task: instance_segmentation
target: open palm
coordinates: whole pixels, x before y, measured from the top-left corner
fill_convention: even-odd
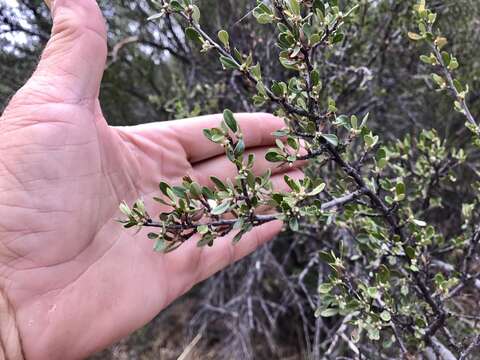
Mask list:
[[[130,203],[143,196],[151,214],[163,210],[147,200],[157,191],[160,179],[177,184],[186,173],[206,186],[211,175],[223,178],[234,177],[235,169],[221,153],[222,149],[202,137],[202,128],[218,126],[221,117],[215,115],[182,121],[118,128],[108,126],[102,114],[98,100],[98,93],[106,56],[106,38],[104,20],[94,0],[58,0],[53,4],[54,24],[51,39],[33,76],[11,101],[0,122],[0,285],[15,310],[17,323],[26,357],[34,359],[72,359],[81,358],[108,345],[146,323],[163,308],[198,282],[249,253],[276,234],[282,228],[280,223],[267,224],[251,232],[238,245],[233,246],[229,238],[219,239],[213,248],[199,249],[193,239],[175,252],[165,255],[152,252],[152,244],[142,233],[135,235],[122,229],[114,220],[119,217],[118,204],[124,200]],[[262,155],[274,141],[269,133],[282,126],[282,121],[267,114],[239,114],[238,119],[246,138],[248,151],[258,153],[256,171],[260,173],[269,168]],[[281,169],[276,168],[273,180],[280,187]],[[298,170],[291,170],[291,176],[298,176]]]

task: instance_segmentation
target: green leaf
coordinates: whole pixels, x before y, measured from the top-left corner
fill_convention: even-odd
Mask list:
[[[371,134],[366,134],[364,137],[364,139],[365,143],[368,148],[371,148],[375,146],[379,139],[379,136],[374,136]]]
[[[270,162],[282,162],[286,160],[286,159],[283,155],[279,153],[277,149],[272,149],[268,151],[265,156],[266,160]]]
[[[299,230],[299,223],[297,218],[293,217],[289,219],[289,226],[291,230],[295,232]]]
[[[274,16],[273,16],[272,12],[268,6],[262,3],[259,3],[257,7],[253,9],[253,14],[257,21],[261,24],[267,24],[273,22],[273,20]]]
[[[289,130],[287,129],[281,129],[283,130],[278,130],[272,133],[273,136],[277,137],[281,137],[285,136],[289,134]]]
[[[421,61],[427,64],[431,65],[433,64],[432,59],[430,56],[422,55],[421,54],[420,59]]]
[[[192,5],[192,10],[193,8],[192,15],[192,19],[197,23],[199,22],[201,15],[200,11],[197,5]]]
[[[166,13],[162,11],[162,12],[155,14],[154,14],[146,19],[148,20],[146,21],[153,21],[158,19],[164,16],[165,14]]]
[[[273,22],[273,16],[269,14],[260,14],[255,16],[258,23],[264,25],[264,24],[268,24]]]
[[[299,182],[292,178],[287,175],[284,175],[284,180],[287,185],[295,192],[297,193],[300,192],[301,188]]]
[[[356,130],[358,129],[358,117],[354,115],[353,114],[350,118],[351,127]]]
[[[427,225],[427,223],[425,221],[416,219],[412,219],[412,222],[416,225],[420,227],[426,227]]]
[[[370,330],[369,328],[367,335],[370,340],[374,340],[375,341],[380,339],[380,334],[379,329],[375,328],[371,328]]]
[[[167,243],[164,238],[158,238],[155,242],[154,247],[154,251],[159,252],[163,252],[165,251],[167,247]]]
[[[323,310],[318,314],[322,317],[332,317],[338,314],[338,309],[334,308],[328,308]]]
[[[454,79],[453,82],[456,90],[460,93],[464,91],[464,88],[460,81],[458,79]]]
[[[197,227],[197,231],[198,233],[203,235],[207,233],[208,233],[209,229],[207,225],[201,225]]]
[[[166,189],[167,195],[172,201],[172,202],[176,203],[177,199],[177,197],[173,191],[173,189],[171,187]]]
[[[299,2],[297,1],[299,0],[290,0],[289,3],[289,7],[292,12],[296,15],[300,15],[301,11]]]
[[[423,39],[424,37],[422,35],[412,32],[408,32],[408,36],[411,40],[418,41]]]
[[[441,50],[448,42],[447,38],[440,36],[438,36],[435,40],[434,42],[437,47]]]
[[[416,252],[414,248],[410,246],[406,246],[404,249],[404,250],[406,254],[410,259],[414,259],[416,255]]]
[[[320,42],[322,38],[321,38],[320,34],[316,33],[314,34],[312,34],[312,35],[309,39],[310,46],[313,47]]]
[[[339,115],[341,116],[336,116],[335,121],[333,124],[339,127],[341,126],[349,130],[351,129],[351,127],[349,123],[348,118],[346,115]]]
[[[125,215],[130,217],[131,211],[129,207],[126,203],[127,202],[122,202],[119,207],[120,211]]]
[[[297,140],[296,138],[289,136],[287,139],[287,143],[293,150],[298,151],[300,148],[300,144]]]
[[[239,139],[237,143],[234,150],[234,154],[236,158],[238,158],[242,156],[245,150],[245,143],[243,139]]]
[[[201,190],[201,193],[208,199],[213,199],[215,198],[215,194],[213,193],[211,189],[205,186],[203,186]]]
[[[307,194],[310,196],[315,196],[319,194],[325,189],[326,185],[324,182],[316,187],[310,192]]]
[[[206,233],[208,234],[204,234],[201,239],[197,242],[197,247],[203,247],[209,245],[209,246],[212,245],[215,238],[211,233]]]
[[[335,147],[337,147],[339,142],[338,137],[334,134],[322,134],[321,137],[327,141],[330,144]]]
[[[156,233],[149,233],[147,236],[148,238],[152,240],[155,240],[160,236]]]
[[[184,9],[184,7],[176,0],[172,0],[170,3],[170,7],[175,11],[183,11]]]
[[[369,118],[370,114],[371,113],[367,113],[362,119],[362,121],[360,127],[361,128],[365,127]]]
[[[260,63],[255,64],[257,65],[251,67],[250,70],[251,74],[254,78],[254,79],[258,81],[259,80],[262,78],[261,72],[261,68]]]
[[[187,38],[188,39],[192,41],[196,42],[200,44],[203,44],[203,40],[201,36],[197,31],[197,30],[191,27],[189,27],[185,29],[185,34]]]
[[[390,270],[385,265],[381,265],[378,272],[377,277],[378,281],[383,284],[387,284],[390,279]]]
[[[222,55],[221,57],[220,55],[220,60],[222,64],[225,69],[238,69],[239,67],[236,62],[232,59],[228,57],[226,57]]]
[[[456,58],[452,58],[448,66],[449,71],[450,70],[454,70],[458,69],[459,65],[458,60]]]
[[[278,97],[283,97],[284,93],[284,89],[283,88],[278,82],[274,81],[272,84],[271,89],[274,95]]]
[[[331,292],[333,288],[333,285],[330,283],[322,283],[318,288],[318,293],[323,294],[327,294]]]
[[[331,42],[333,44],[335,44],[341,42],[344,38],[344,34],[339,32],[338,32],[332,37]]]
[[[226,191],[227,189],[226,185],[218,178],[213,176],[210,177],[211,180],[220,191]]]
[[[334,264],[336,260],[335,261],[335,257],[332,255],[333,254],[328,252],[322,251],[319,254],[320,259],[329,264]]]
[[[331,112],[336,113],[338,110],[336,106],[336,102],[335,101],[332,97],[328,97],[327,101],[328,103],[328,111]]]
[[[322,0],[314,0],[314,4],[313,5],[315,10],[320,11],[322,14],[325,13],[325,6]]]
[[[387,157],[383,157],[375,159],[377,160],[377,166],[379,169],[383,169],[388,163],[387,159],[385,158]]]
[[[386,310],[384,311],[380,314],[381,319],[386,322],[390,322],[391,320],[391,314],[387,311]]]
[[[226,124],[230,129],[231,131],[235,133],[239,130],[237,122],[234,117],[234,115],[232,111],[228,109],[225,109],[223,113],[223,118]]]
[[[171,191],[171,186],[165,182],[160,182],[159,187],[161,192],[166,196],[168,196],[168,189],[170,189]]]
[[[247,169],[252,169],[254,165],[255,161],[255,154],[251,153],[249,155],[248,153],[247,165]]]
[[[203,132],[205,137],[211,141],[216,143],[220,143],[224,141],[225,140],[225,136],[221,130],[217,128],[214,128],[210,129],[204,129]]]
[[[442,59],[445,65],[448,66],[450,64],[451,58],[449,53],[445,51],[442,51],[441,54]]]
[[[311,77],[312,85],[315,86],[319,85],[320,81],[320,75],[318,71],[316,70],[312,70],[311,75]]]
[[[224,214],[230,207],[230,201],[227,201],[220,204],[214,208],[212,209],[211,214],[216,216]]]
[[[446,83],[444,79],[444,78],[437,74],[434,73],[430,76],[432,76],[432,78],[438,86],[442,88],[445,87]]]
[[[229,48],[229,36],[228,32],[224,30],[220,30],[218,33],[218,37],[220,41],[221,41],[225,48]]]
[[[402,182],[400,182],[396,184],[396,199],[397,201],[401,201],[405,199],[406,189],[406,187],[404,183]]]
[[[195,182],[191,184],[190,189],[190,193],[192,196],[193,197],[197,199],[201,197],[202,193],[202,190],[198,183],[197,185]]]
[[[172,191],[177,197],[181,198],[185,198],[185,196],[187,192],[183,187],[174,186],[173,188],[172,186]]]
[[[367,290],[367,295],[372,298],[377,298],[378,296],[378,289],[375,287],[368,287]]]
[[[239,242],[245,233],[244,231],[239,231],[234,237],[232,240],[232,243],[235,244]]]

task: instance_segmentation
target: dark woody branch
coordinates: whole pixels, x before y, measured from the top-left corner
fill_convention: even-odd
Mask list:
[[[238,220],[237,218],[233,219],[225,219],[217,220],[205,223],[189,223],[170,225],[166,225],[162,222],[158,222],[148,219],[141,225],[145,227],[163,228],[165,227],[169,230],[174,231],[195,229],[201,225],[205,225],[215,227],[233,226]],[[320,206],[323,211],[330,211],[345,205],[354,201],[364,193],[361,191],[356,191],[324,203]],[[282,214],[274,214],[270,215],[253,215],[250,220],[253,226],[259,226],[279,219]]]

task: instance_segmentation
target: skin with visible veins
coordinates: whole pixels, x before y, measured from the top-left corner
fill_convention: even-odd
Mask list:
[[[218,240],[213,248],[197,248],[195,238],[171,254],[156,254],[144,231],[136,235],[123,229],[115,220],[121,217],[117,206],[124,200],[131,203],[141,196],[146,200],[147,209],[153,214],[165,210],[148,200],[157,192],[159,180],[178,184],[186,173],[202,184],[209,185],[209,175],[223,179],[235,177],[235,167],[222,154],[222,148],[203,138],[201,129],[218,126],[222,116],[214,115],[185,120],[128,127],[110,127],[104,119],[98,99],[99,87],[107,55],[105,23],[95,0],[56,0],[52,6],[54,24],[51,37],[36,71],[22,89],[13,97],[0,122],[0,285],[14,309],[25,356],[29,359],[79,359],[107,346],[145,324],[176,298],[204,279],[253,251],[276,234],[282,228],[279,222],[268,223],[253,230],[236,246],[231,245],[231,235]],[[270,167],[263,156],[267,148],[274,145],[273,131],[283,126],[283,121],[268,114],[238,114],[237,118],[245,136],[247,151],[257,154],[256,173],[262,173]],[[283,174],[287,169],[272,168],[274,187],[284,189]],[[288,169],[289,175],[298,178],[303,174],[297,169]]]

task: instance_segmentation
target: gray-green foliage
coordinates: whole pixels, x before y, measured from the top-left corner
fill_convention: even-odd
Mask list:
[[[344,39],[332,47],[324,46],[312,56],[316,69],[311,78],[321,80],[320,104],[337,109],[336,125],[322,135],[340,149],[349,162],[360,165],[364,178],[381,171],[387,177],[380,179],[384,199],[402,205],[397,211],[406,218],[405,208],[412,207],[415,221],[423,234],[434,229],[429,243],[405,249],[420,262],[420,270],[436,300],[439,293],[464,284],[460,273],[465,258],[472,264],[470,273],[475,271],[476,252],[468,252],[469,236],[477,221],[477,152],[473,151],[471,132],[463,126],[464,116],[452,110],[451,90],[437,91],[436,81],[446,77],[431,56],[432,48],[423,41],[409,41],[407,31],[422,34],[413,24],[419,14],[411,11],[415,1],[380,0],[376,1],[340,1],[341,9],[345,11],[359,3],[360,7],[351,21],[343,27]],[[205,286],[204,295],[215,306],[241,316],[221,316],[229,329],[221,343],[228,359],[234,343],[242,342],[234,350],[246,354],[255,349],[256,358],[263,358],[268,351],[279,356],[280,349],[299,347],[299,351],[318,359],[334,344],[330,357],[353,353],[338,330],[350,315],[314,319],[313,315],[329,287],[327,262],[316,263],[317,258],[333,251],[356,280],[370,286],[373,278],[366,272],[379,268],[384,278],[388,272],[373,261],[382,251],[382,232],[364,237],[363,227],[377,226],[378,214],[368,209],[363,196],[346,206],[326,213],[324,218],[300,217],[297,232],[283,234],[279,240],[230,271],[223,273]],[[237,111],[253,110],[249,94],[255,87],[237,70],[223,72],[216,52],[200,53],[201,48],[181,35],[180,26],[186,24],[184,18],[172,16],[147,22],[146,18],[159,11],[151,1],[107,1],[99,1],[109,24],[109,60],[102,88],[102,108],[111,124],[125,125],[219,111],[227,107]],[[259,8],[252,14],[250,10],[256,7],[255,1],[220,0],[197,0],[196,4],[204,15],[200,19],[201,27],[222,46],[235,47],[261,65],[252,69],[255,77],[260,69],[266,84],[275,96],[282,96],[292,70],[280,65],[276,58],[281,50],[274,45],[278,34],[275,24],[259,25],[252,20],[254,14],[263,23],[273,20]],[[0,55],[0,107],[19,88],[35,66],[50,29],[50,15],[40,0],[19,0],[21,17],[11,12],[8,5],[0,4],[0,42],[3,50]],[[468,104],[472,114],[479,114],[480,60],[477,56],[479,1],[463,0],[446,2],[433,0],[427,4],[439,14],[435,22],[449,40],[443,50],[457,58],[460,68],[450,70],[456,79],[470,86]],[[472,279],[448,304],[447,326],[454,334],[457,347],[467,348],[471,337],[478,292]],[[322,156],[306,169],[307,176],[327,185],[318,198],[322,204],[342,195],[358,195],[351,183],[327,157]],[[357,133],[345,127],[357,128],[368,111],[372,134]],[[369,358],[377,356],[373,346],[363,338],[356,346]],[[269,153],[269,159],[283,161],[285,148],[280,146]],[[443,344],[450,346],[445,330],[441,327],[437,335]],[[29,40],[25,43],[12,41],[10,35],[22,34]],[[227,45],[218,35],[222,27],[229,35]],[[435,317],[427,305],[424,312],[430,324]],[[261,343],[261,348],[244,340],[250,335]],[[338,313],[339,306],[328,306],[324,314]],[[261,109],[272,110],[278,106],[268,100]],[[387,291],[395,295],[406,287],[395,286]],[[211,311],[203,320],[217,319],[218,313]],[[317,280],[327,283],[317,295]],[[353,327],[348,326],[345,335],[356,334]],[[269,271],[256,271],[259,262]],[[352,132],[355,140],[344,147]],[[375,148],[366,153],[364,142]],[[413,296],[407,298],[409,305],[417,302]],[[297,345],[297,339],[303,337],[305,342]],[[376,314],[388,320],[384,312]],[[240,275],[242,266],[249,268]],[[31,28],[21,28],[27,22]],[[464,336],[467,343],[459,344]]]
[[[454,108],[466,118],[467,140],[460,145],[442,137],[436,129],[420,131],[393,141],[382,139],[381,132],[368,127],[369,113],[350,113],[339,110],[335,87],[323,85],[332,79],[323,76],[316,53],[331,54],[348,42],[347,35],[361,22],[362,12],[367,5],[362,1],[276,0],[267,3],[259,1],[252,13],[259,23],[275,28],[279,67],[283,67],[288,75],[285,80],[273,79],[265,75],[252,53],[236,47],[227,31],[221,29],[214,37],[201,27],[201,11],[189,0],[159,2],[160,11],[150,18],[155,20],[175,14],[185,21],[185,36],[205,53],[217,53],[219,64],[227,71],[233,71],[250,83],[255,106],[272,106],[276,114],[285,119],[285,127],[276,132],[277,146],[266,154],[267,161],[287,165],[303,159],[312,161],[303,181],[285,178],[291,192],[272,191],[269,173],[257,176],[252,173],[253,156],[245,153],[242,133],[231,111],[226,110],[220,127],[204,130],[207,138],[225,148],[226,156],[238,169],[237,177],[226,182],[213,178],[214,188],[201,187],[188,177],[180,184],[159,184],[163,197],[155,199],[172,209],[155,220],[146,212],[140,200],[131,209],[124,203],[121,209],[128,217],[124,225],[158,228],[148,236],[155,241],[156,250],[167,252],[173,250],[196,234],[200,234],[198,246],[213,246],[217,237],[236,231],[235,242],[254,227],[276,219],[282,219],[294,233],[306,228],[325,228],[341,236],[325,237],[317,255],[329,268],[328,276],[318,286],[319,299],[316,316],[324,318],[343,318],[346,326],[343,330],[345,346],[334,351],[338,355],[363,353],[368,358],[386,357],[405,358],[430,353],[462,359],[471,358],[480,344],[478,324],[464,320],[477,317],[475,306],[458,307],[458,303],[478,293],[479,272],[475,265],[480,237],[478,225],[478,181],[463,185],[462,201],[449,203],[448,199],[458,189],[456,183],[471,166],[479,144],[477,122],[468,105],[468,87],[455,78],[461,62],[452,52],[446,52],[448,41],[435,26],[437,15],[421,0],[411,9],[419,32],[408,32],[410,39],[423,42],[432,54],[421,55],[420,60],[435,68],[431,78],[440,89],[449,91],[454,99]],[[257,208],[265,205],[275,208],[276,214],[262,216]],[[445,226],[454,213],[458,218],[457,225]]]

